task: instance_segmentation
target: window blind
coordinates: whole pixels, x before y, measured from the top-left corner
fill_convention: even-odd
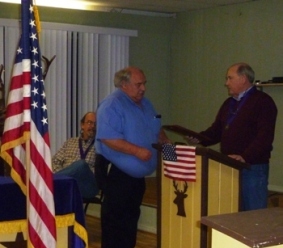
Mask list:
[[[80,119],[87,111],[95,111],[100,101],[106,96],[114,90],[114,85],[113,80],[115,72],[129,65],[129,39],[133,36],[137,36],[137,31],[133,30],[117,29],[64,24],[52,23],[41,23],[42,29],[40,36],[40,46],[42,55],[49,60],[55,55],[56,57],[50,67],[45,81],[45,85],[48,113],[48,118],[52,155],[57,151],[68,138],[80,135]],[[7,95],[10,82],[12,68],[16,50],[20,36],[19,22],[15,20],[0,19],[0,63],[5,66],[4,82]],[[45,66],[43,62],[43,70]]]

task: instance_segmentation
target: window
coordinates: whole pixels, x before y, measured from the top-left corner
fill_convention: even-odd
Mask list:
[[[129,64],[129,37],[136,36],[138,31],[74,25],[51,23],[41,23],[42,29],[40,36],[40,42],[41,54],[49,60],[55,55],[56,57],[50,66],[45,81],[45,88],[47,100],[49,127],[52,155],[56,152],[67,138],[78,136],[80,131],[80,120],[84,113],[90,111],[95,111],[98,104],[104,97],[114,90],[113,78],[116,71],[123,68]],[[16,50],[20,38],[19,29],[19,22],[14,20],[0,19],[0,64],[3,64],[5,68],[4,82],[7,96],[10,81],[10,77]],[[46,68],[43,62],[43,70]]]

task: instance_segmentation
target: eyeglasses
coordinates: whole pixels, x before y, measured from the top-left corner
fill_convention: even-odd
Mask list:
[[[90,125],[96,126],[96,122],[90,121],[85,121],[87,122],[83,122],[85,123],[90,126],[92,126]]]

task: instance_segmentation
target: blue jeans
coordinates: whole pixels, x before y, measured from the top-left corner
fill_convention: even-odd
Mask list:
[[[251,165],[250,169],[243,169],[241,173],[241,190],[242,190],[241,194],[242,202],[241,207],[241,211],[255,210],[265,208],[267,207],[268,191],[269,164],[255,164]]]
[[[74,178],[77,182],[80,191],[83,198],[91,198],[95,197],[98,193],[99,192],[94,174],[89,167],[89,165],[83,160],[78,160],[67,167],[55,173],[58,174],[68,176]]]

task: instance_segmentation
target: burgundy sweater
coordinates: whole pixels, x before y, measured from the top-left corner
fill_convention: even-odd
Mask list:
[[[234,109],[236,100],[231,97],[225,100],[219,111],[213,124],[206,130],[200,133],[210,138],[212,142],[201,142],[205,146],[213,145],[220,142],[221,152],[227,155],[235,154],[240,155],[245,159],[246,163],[253,164],[269,163],[274,138],[275,126],[277,114],[277,108],[271,97],[267,94],[254,88],[251,89],[251,93],[246,96],[240,101],[238,110]],[[227,129],[227,123],[229,127]]]

